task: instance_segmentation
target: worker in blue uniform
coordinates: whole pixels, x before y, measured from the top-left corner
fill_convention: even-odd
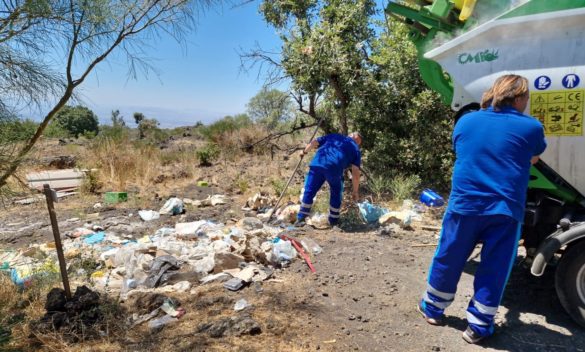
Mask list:
[[[353,132],[349,136],[345,136],[338,134],[331,134],[320,137],[307,144],[301,153],[302,156],[306,155],[311,149],[318,148],[310,164],[310,168],[305,180],[304,189],[301,198],[301,206],[297,218],[296,225],[303,225],[306,218],[310,213],[314,198],[326,180],[330,188],[330,206],[328,219],[331,226],[336,225],[339,221],[343,191],[343,171],[351,165],[352,169],[352,196],[354,201],[358,201],[359,197],[359,185],[361,158],[360,146],[362,141],[362,136],[357,132]]]
[[[534,118],[523,114],[530,98],[527,78],[515,75],[504,75],[497,79],[494,84],[482,97],[482,110],[465,114],[456,124],[453,134],[453,141],[456,157],[452,178],[452,188],[447,209],[444,217],[438,246],[430,267],[426,291],[417,307],[429,324],[438,325],[442,323],[444,311],[454,300],[458,282],[467,259],[477,244],[482,242],[481,261],[474,277],[474,294],[469,303],[467,310],[468,327],[463,334],[463,339],[470,343],[476,343],[493,334],[495,316],[517,253],[517,249],[523,217],[531,164],[535,163],[546,147],[543,126]]]

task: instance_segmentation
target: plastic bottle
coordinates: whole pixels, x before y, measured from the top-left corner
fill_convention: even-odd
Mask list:
[[[322,252],[322,248],[313,240],[309,238],[303,238],[300,242],[304,249],[308,252],[316,255],[321,253]]]
[[[148,327],[151,329],[158,329],[170,324],[174,323],[178,321],[178,319],[173,317],[169,315],[165,315],[161,317],[153,320],[152,320],[148,323]]]
[[[428,206],[433,207],[439,207],[444,205],[444,201],[442,197],[432,190],[430,189],[424,189],[420,196],[420,201]]]

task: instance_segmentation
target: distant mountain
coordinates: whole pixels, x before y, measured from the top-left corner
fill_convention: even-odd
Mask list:
[[[235,113],[223,112],[213,112],[200,109],[173,109],[156,107],[136,106],[121,106],[117,107],[95,106],[87,105],[98,117],[101,124],[111,124],[111,114],[112,110],[119,110],[125,121],[127,126],[134,127],[135,125],[133,116],[134,112],[140,112],[144,114],[146,118],[153,118],[160,122],[160,128],[169,128],[194,125],[199,121],[207,124],[222,118],[227,115],[232,115]]]

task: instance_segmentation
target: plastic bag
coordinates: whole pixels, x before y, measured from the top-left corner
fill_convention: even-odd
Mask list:
[[[389,211],[386,209],[372,204],[367,201],[363,202],[358,204],[360,214],[364,220],[369,223],[373,223],[378,221],[380,217]]]
[[[166,201],[166,202],[163,206],[159,211],[160,214],[164,214],[177,215],[183,213],[183,202],[180,198],[173,197]]]

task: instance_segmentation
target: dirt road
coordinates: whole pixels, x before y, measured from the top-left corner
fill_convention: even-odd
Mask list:
[[[510,280],[500,309],[496,317],[497,326],[495,335],[480,346],[471,346],[461,339],[461,333],[466,328],[465,309],[472,292],[472,274],[479,260],[477,249],[465,269],[454,304],[447,311],[446,327],[435,327],[427,324],[415,310],[415,306],[425,286],[426,272],[434,251],[434,246],[415,246],[424,242],[432,244],[436,241],[434,232],[407,231],[395,236],[380,236],[373,233],[317,233],[313,236],[323,244],[324,252],[318,259],[316,275],[310,275],[300,262],[295,265],[301,272],[292,271],[290,279],[298,281],[298,295],[305,297],[309,309],[305,332],[311,336],[309,350],[344,351],[353,350],[372,351],[585,351],[585,330],[576,325],[563,310],[554,291],[554,275],[550,272],[542,278],[531,277],[521,264],[522,255],[518,256],[518,261]],[[299,311],[305,311],[301,304]]]

